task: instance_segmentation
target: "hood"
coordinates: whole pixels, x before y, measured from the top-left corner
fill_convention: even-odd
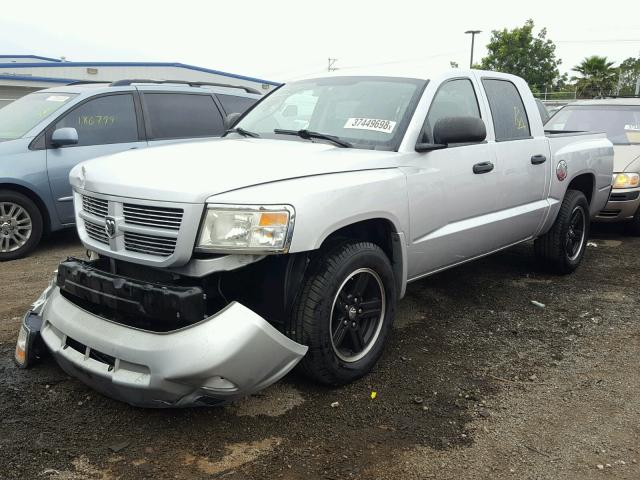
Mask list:
[[[291,140],[253,139],[230,139],[226,138],[203,142],[185,143],[129,151],[84,162],[76,166],[70,173],[71,184],[75,187],[94,192],[111,195],[152,200],[192,203],[202,203],[210,196],[254,185],[300,177],[341,172],[394,167],[392,159],[397,154],[392,152],[337,147],[330,144]]]
[[[640,168],[640,145],[614,145],[614,172],[634,171],[638,172]]]

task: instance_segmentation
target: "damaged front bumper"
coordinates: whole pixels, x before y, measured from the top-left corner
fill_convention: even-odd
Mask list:
[[[277,381],[292,369],[306,353],[307,347],[297,343],[285,336],[256,313],[236,302],[195,324],[167,332],[154,332],[127,326],[102,318],[79,307],[63,296],[58,286],[53,286],[42,309],[41,337],[56,360],[66,372],[106,395],[136,406],[149,407],[178,407],[220,404],[258,391]]]

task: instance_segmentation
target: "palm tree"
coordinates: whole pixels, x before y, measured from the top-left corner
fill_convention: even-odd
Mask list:
[[[615,87],[617,79],[617,71],[613,66],[615,62],[608,60],[606,56],[599,56],[595,55],[586,58],[572,70],[579,73],[582,77],[574,77],[571,79],[576,81],[576,85],[579,95],[584,96],[602,96],[611,92]]]

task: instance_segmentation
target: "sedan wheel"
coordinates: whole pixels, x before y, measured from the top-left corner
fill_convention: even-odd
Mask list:
[[[23,247],[28,241],[31,236],[33,228],[32,223],[32,218],[25,208],[16,203],[10,202],[0,202],[0,252],[5,253],[13,252]]]

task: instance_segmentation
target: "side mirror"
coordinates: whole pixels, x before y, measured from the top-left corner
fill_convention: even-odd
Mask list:
[[[235,112],[236,113],[231,113],[229,114],[225,117],[224,122],[225,130],[228,130],[234,127],[237,122],[241,116],[243,114],[239,113]]]
[[[58,147],[66,146],[71,145],[77,145],[79,140],[77,130],[71,127],[66,127],[57,129],[53,133],[51,139],[53,146]]]
[[[437,121],[434,127],[433,135],[435,143],[447,145],[453,143],[475,143],[484,141],[486,138],[486,128],[483,120],[477,117],[465,116],[460,117],[446,117]]]

